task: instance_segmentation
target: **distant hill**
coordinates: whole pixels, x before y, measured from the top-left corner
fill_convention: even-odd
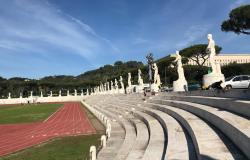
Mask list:
[[[137,76],[139,67],[141,69],[143,78],[145,83],[149,82],[148,81],[148,67],[141,62],[137,61],[130,61],[126,62],[118,61],[111,65],[105,65],[97,69],[86,72],[77,76],[58,75],[54,76],[50,76],[44,77],[38,80],[32,79],[15,77],[7,79],[0,77],[0,98],[6,98],[10,91],[13,97],[19,97],[21,91],[24,97],[29,95],[32,90],[34,95],[40,95],[40,90],[45,94],[49,94],[50,90],[56,95],[61,89],[64,96],[69,89],[72,94],[76,88],[79,93],[82,88],[85,92],[87,88],[99,85],[102,81],[102,83],[112,80],[113,82],[115,78],[119,81],[119,76],[123,76],[123,81],[126,87],[127,83],[127,76],[130,71],[132,78],[132,83],[137,85],[138,76]],[[174,57],[166,56],[155,61],[157,64],[162,83],[162,85],[172,85],[172,82],[178,78],[176,70],[174,67],[175,63],[173,63]],[[186,78],[189,84],[192,83],[202,83],[202,76],[207,73],[208,68],[206,67],[193,66],[185,65],[184,68]],[[222,67],[222,71],[226,77],[238,74],[250,74],[249,68],[250,64],[230,64],[230,65]]]

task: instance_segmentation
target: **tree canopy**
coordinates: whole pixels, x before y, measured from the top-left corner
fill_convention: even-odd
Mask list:
[[[236,33],[239,34],[241,33],[244,34],[250,35],[250,5],[243,5],[245,6],[241,6],[232,10],[229,15],[229,19],[223,22],[221,26],[221,30],[227,32],[231,31]]]
[[[187,62],[187,59],[190,59],[194,61],[199,66],[203,66],[206,61],[208,58],[208,54],[206,50],[207,48],[207,44],[195,44],[197,45],[193,45],[189,47],[185,48],[180,51],[180,54],[183,58],[184,59],[183,62]],[[215,47],[216,51],[216,54],[219,54],[222,49],[221,47],[216,45]],[[203,60],[200,60],[201,59]]]

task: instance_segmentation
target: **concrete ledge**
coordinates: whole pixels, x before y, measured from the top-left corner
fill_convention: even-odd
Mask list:
[[[214,107],[232,112],[250,118],[250,103],[247,103],[239,102],[233,99],[224,99],[212,98],[189,96],[164,96],[163,99],[173,100],[177,100],[190,102],[197,103]]]
[[[175,96],[185,95],[186,96],[201,96],[216,97],[231,98],[242,99],[246,99],[250,100],[250,89],[232,89],[230,90],[222,92],[224,91],[203,90],[201,90],[186,92],[172,92],[166,93],[164,94]]]

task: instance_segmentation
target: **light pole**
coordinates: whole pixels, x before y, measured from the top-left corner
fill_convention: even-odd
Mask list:
[[[149,76],[149,82],[150,92],[151,90],[152,76],[152,65],[154,61],[153,54],[151,53],[149,53],[146,57],[148,65],[149,73],[148,72]]]

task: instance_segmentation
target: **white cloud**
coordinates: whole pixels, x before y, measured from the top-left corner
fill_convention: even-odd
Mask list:
[[[0,38],[0,48],[8,49],[13,51],[20,52],[18,49],[26,50],[28,52],[32,51],[33,53],[46,52],[48,54],[52,54],[50,50],[51,47],[56,47],[62,50],[67,50],[71,52],[69,53],[77,54],[87,59],[98,56],[104,48],[110,51],[115,52],[119,51],[110,41],[105,38],[98,35],[90,26],[75,18],[64,13],[46,1],[22,0],[9,0],[5,5],[1,5],[0,8],[1,13],[0,18],[0,26],[3,34]]]

